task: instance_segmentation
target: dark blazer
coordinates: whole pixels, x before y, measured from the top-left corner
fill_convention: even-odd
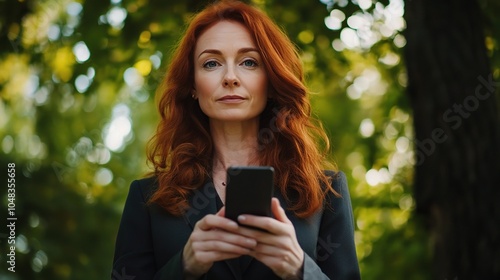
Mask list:
[[[144,280],[165,280],[182,279],[182,252],[196,222],[208,214],[216,214],[216,202],[217,194],[212,182],[207,182],[189,198],[190,209],[182,216],[174,217],[156,205],[147,206],[146,202],[157,186],[155,177],[134,181],[131,185],[124,209],[116,241],[112,279],[117,280],[127,279]],[[336,197],[332,194],[328,195],[323,208],[312,216],[306,219],[299,218],[289,211],[285,201],[279,191],[275,193],[287,215],[294,225],[298,240],[305,254],[303,279],[317,280],[322,279],[360,279],[358,263],[355,250],[353,217],[349,193],[345,176],[342,172],[336,173],[327,170],[328,175],[333,177],[332,186],[343,197]],[[240,279],[256,279],[260,280],[279,279],[267,266],[254,259],[241,266],[238,259],[215,262],[211,268],[201,279],[209,280]]]

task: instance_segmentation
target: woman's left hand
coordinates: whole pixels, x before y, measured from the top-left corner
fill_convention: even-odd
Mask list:
[[[304,258],[304,253],[297,240],[295,230],[293,225],[286,215],[277,198],[272,198],[271,208],[275,218],[265,217],[250,215],[239,215],[238,220],[242,225],[246,225],[264,229],[265,231],[255,230],[243,227],[238,228],[240,233],[257,241],[256,247],[251,251],[250,255],[272,269],[274,273],[283,279],[302,279],[302,269]]]

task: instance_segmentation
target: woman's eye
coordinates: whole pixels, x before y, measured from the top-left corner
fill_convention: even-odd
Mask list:
[[[254,60],[248,59],[244,61],[243,64],[244,66],[249,67],[256,67],[257,65],[257,64]]]
[[[203,65],[204,68],[214,68],[218,66],[218,63],[215,61],[209,61],[204,64]]]

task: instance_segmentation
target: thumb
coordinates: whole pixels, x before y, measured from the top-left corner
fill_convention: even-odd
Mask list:
[[[282,208],[278,199],[273,197],[272,199],[271,206],[274,217],[278,220],[282,222],[291,224],[291,222],[286,215],[286,214],[283,208]]]
[[[225,206],[224,206],[215,214],[216,216],[225,217]]]

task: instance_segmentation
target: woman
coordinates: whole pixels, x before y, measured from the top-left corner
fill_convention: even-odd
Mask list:
[[[148,157],[154,168],[154,177],[133,182],[125,206],[117,238],[112,278],[118,279],[205,279],[360,279],[353,238],[354,227],[349,195],[344,174],[323,171],[326,151],[320,151],[318,140],[328,149],[328,141],[324,132],[310,117],[310,107],[299,57],[291,42],[264,13],[248,5],[234,1],[221,1],[208,7],[194,17],[176,51],[159,94],[160,123],[150,144]],[[225,177],[227,166],[272,165],[275,170],[275,194],[271,206],[274,218],[244,215],[238,217],[239,224],[265,229],[261,231],[242,226],[224,217]]]

